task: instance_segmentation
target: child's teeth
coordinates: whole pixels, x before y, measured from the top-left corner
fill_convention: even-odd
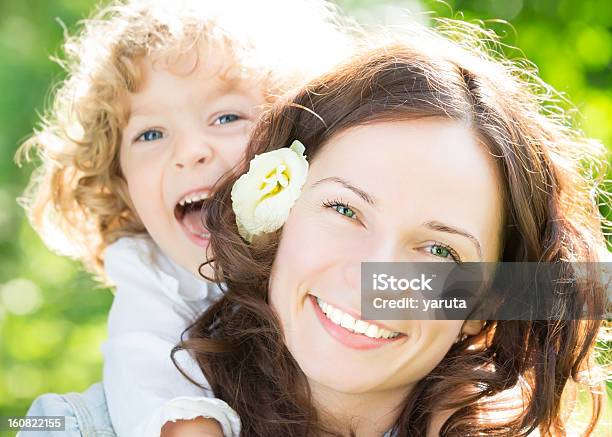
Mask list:
[[[191,196],[186,196],[178,202],[182,206],[183,206],[187,203],[193,203],[202,200],[207,199],[209,195],[208,193],[199,193],[201,194],[189,195]]]
[[[316,298],[316,302],[328,319],[334,323],[352,332],[365,335],[371,338],[383,338],[387,339],[396,337],[400,334],[397,332],[393,332],[362,320],[357,320],[350,315],[338,309],[318,298]]]

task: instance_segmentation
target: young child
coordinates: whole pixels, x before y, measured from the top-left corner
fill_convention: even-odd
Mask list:
[[[108,322],[109,336],[103,347],[105,359],[103,385],[112,425],[118,436],[131,435],[145,423],[157,424],[146,431],[158,436],[165,423],[164,433],[176,432],[172,421],[198,418],[198,404],[216,405],[211,391],[203,392],[178,373],[169,354],[195,316],[221,295],[218,287],[201,279],[199,268],[205,260],[210,233],[202,226],[201,203],[209,196],[216,181],[241,161],[253,123],[262,109],[278,95],[341,60],[350,50],[350,39],[336,10],[324,0],[202,2],[198,1],[130,1],[115,2],[99,10],[65,46],[67,78],[57,91],[52,108],[36,134],[22,148],[23,154],[35,150],[42,162],[24,199],[32,224],[50,248],[80,260],[91,271],[117,287]],[[209,421],[176,422],[218,435],[236,426],[211,412]],[[207,385],[198,368],[187,355],[177,356],[184,368],[193,368],[192,377]]]

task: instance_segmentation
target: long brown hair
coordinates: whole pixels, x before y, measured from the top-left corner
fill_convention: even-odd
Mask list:
[[[348,63],[316,80],[268,112],[253,134],[246,161],[220,185],[207,207],[206,226],[210,231],[216,279],[225,283],[226,292],[223,298],[198,318],[179,347],[192,352],[216,394],[239,413],[244,436],[301,436],[333,434],[320,420],[322,412],[314,409],[307,380],[285,345],[279,320],[268,303],[268,281],[281,232],[270,234],[246,245],[237,232],[230,196],[232,184],[246,169],[250,156],[289,145],[295,138],[303,142],[310,162],[331,137],[351,127],[382,121],[413,119],[419,117],[442,117],[468,123],[501,170],[505,212],[501,261],[598,261],[597,248],[603,247],[602,222],[593,193],[597,167],[603,165],[601,145],[584,138],[549,111],[538,97],[544,86],[536,77],[495,59],[481,48],[469,49],[426,31],[424,37],[380,46],[363,52]],[[526,436],[538,427],[542,435],[566,435],[561,412],[561,396],[569,380],[580,381],[582,372],[593,364],[592,351],[601,321],[487,321],[480,335],[460,340],[429,375],[419,382],[406,399],[393,430],[400,436],[425,436],[437,411],[452,410],[440,430],[441,436]],[[496,410],[490,397],[520,386],[523,409],[495,420],[482,419]],[[592,384],[593,414],[586,434],[591,432],[601,411],[602,396]],[[590,304],[601,307],[604,301],[596,300]]]

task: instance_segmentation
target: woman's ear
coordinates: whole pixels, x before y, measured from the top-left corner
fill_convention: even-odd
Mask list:
[[[484,323],[484,321],[480,320],[466,320],[463,325],[461,330],[461,334],[470,336],[477,335],[482,330]]]

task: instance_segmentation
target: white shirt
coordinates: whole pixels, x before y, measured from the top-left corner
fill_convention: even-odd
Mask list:
[[[239,437],[240,421],[236,413],[222,400],[216,399],[195,360],[185,350],[175,354],[176,361],[188,375],[206,389],[200,388],[189,381],[177,370],[170,357],[171,350],[178,343],[183,332],[201,312],[223,294],[217,285],[198,278],[169,259],[150,237],[123,237],[106,248],[104,256],[106,273],[117,286],[108,321],[108,339],[102,347],[104,362],[103,382],[111,421],[118,437],[139,436],[158,437],[165,422],[180,419],[191,419],[201,416],[215,419],[220,423],[225,437]]]

